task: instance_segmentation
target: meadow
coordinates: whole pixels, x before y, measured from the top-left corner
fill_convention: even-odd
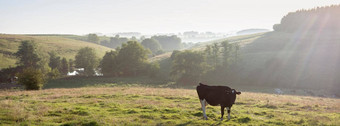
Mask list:
[[[144,78],[136,79],[136,81],[120,78],[116,79],[100,79],[102,82],[94,81],[92,82],[71,80],[69,84],[73,83],[78,86],[73,86],[60,85],[67,88],[56,88],[58,84],[62,84],[66,79],[61,79],[48,83],[44,89],[39,91],[4,90],[0,91],[0,125],[62,125],[66,126],[75,125],[93,126],[98,125],[340,125],[340,99],[326,98],[305,96],[283,95],[264,93],[258,93],[242,91],[242,94],[237,96],[236,104],[231,108],[231,119],[220,121],[220,107],[207,106],[207,110],[208,120],[204,120],[196,91],[192,88],[185,89],[181,88],[170,88],[161,82],[151,81]]]
[[[48,55],[47,53],[53,50],[60,56],[69,59],[74,59],[75,56],[77,52],[80,48],[86,47],[90,47],[95,49],[98,56],[99,57],[105,56],[104,55],[106,51],[108,51],[112,50],[112,49],[96,44],[88,42],[73,39],[64,37],[62,36],[56,36],[50,35],[52,36],[44,35],[20,35],[0,34],[0,60],[3,62],[0,62],[0,69],[3,68],[7,68],[10,66],[14,67],[17,60],[15,56],[14,55],[15,52],[17,52],[21,41],[26,40],[33,40],[38,45],[38,49],[42,55]]]

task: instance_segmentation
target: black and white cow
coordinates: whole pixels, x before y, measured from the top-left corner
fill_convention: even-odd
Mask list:
[[[235,102],[236,96],[236,94],[241,94],[241,92],[238,92],[234,89],[229,88],[231,87],[225,86],[211,86],[200,83],[199,84],[196,88],[200,101],[202,107],[204,119],[207,119],[207,116],[205,112],[206,103],[211,104],[209,105],[215,106],[220,105],[221,107],[221,120],[223,120],[224,110],[224,108],[227,108],[228,112],[228,120],[230,120],[230,110],[232,106]]]

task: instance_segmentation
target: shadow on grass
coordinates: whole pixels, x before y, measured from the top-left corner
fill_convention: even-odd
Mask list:
[[[44,89],[57,88],[70,88],[91,87],[104,87],[125,86],[137,86],[156,87],[166,87],[170,82],[159,80],[151,79],[147,77],[136,77],[132,78],[116,77],[89,77],[73,76],[71,77],[66,77],[48,81],[49,82],[44,85]]]
[[[174,82],[166,80],[152,79],[148,77],[89,77],[75,76],[71,76],[73,77],[68,77],[51,80],[46,84],[44,85],[43,89],[58,88],[69,88],[92,87],[106,87],[125,86],[129,87],[134,86],[151,87],[160,88],[185,89],[195,89],[197,85],[187,84],[177,84]],[[208,84],[211,85],[215,85],[228,86],[242,92],[244,91],[249,92],[264,93],[280,95],[275,92],[276,87],[264,86],[245,85],[229,84]],[[311,89],[281,88],[284,92],[284,94],[292,95],[307,96],[319,96],[317,95],[304,94],[306,90],[310,92],[316,92],[320,93],[319,89],[315,91]],[[324,92],[320,92],[324,94]]]

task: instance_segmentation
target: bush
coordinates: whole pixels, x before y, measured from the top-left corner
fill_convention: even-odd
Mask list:
[[[56,78],[60,77],[60,73],[58,69],[53,69],[52,71],[48,73],[49,80],[50,79],[58,79]]]
[[[147,72],[149,77],[154,78],[159,74],[159,72],[160,68],[159,63],[155,62],[157,63],[153,63],[147,64],[146,69]]]
[[[43,75],[41,71],[33,68],[27,68],[23,70],[23,72],[18,74],[18,80],[19,84],[25,85],[24,86],[27,91],[28,90],[38,90],[42,88],[44,83]]]

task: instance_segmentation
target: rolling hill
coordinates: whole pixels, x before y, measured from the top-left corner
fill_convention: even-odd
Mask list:
[[[235,34],[240,35],[244,35],[253,34],[265,32],[269,32],[271,30],[265,29],[247,29],[239,31]]]
[[[72,39],[66,38],[62,36],[51,36],[45,35],[41,36],[33,35],[18,35],[0,34],[0,58],[1,62],[0,65],[0,69],[2,68],[6,68],[10,66],[15,66],[16,59],[14,55],[15,52],[17,51],[21,41],[24,40],[31,40],[35,41],[38,45],[38,49],[42,52],[40,53],[46,53],[53,50],[57,52],[57,54],[68,59],[74,59],[74,57],[79,49],[87,46],[93,48],[97,51],[97,55],[100,57],[104,56],[105,52],[111,50],[111,49],[103,46],[83,41]]]
[[[241,50],[242,59],[240,73],[242,77],[238,79],[244,84],[251,83],[255,85],[268,85],[276,87],[307,88],[315,88],[331,90],[335,87],[339,87],[339,77],[340,75],[338,71],[340,68],[339,64],[340,62],[339,56],[340,52],[340,37],[324,36],[321,37],[309,35],[297,37],[294,33],[270,32],[259,38],[245,46]]]

